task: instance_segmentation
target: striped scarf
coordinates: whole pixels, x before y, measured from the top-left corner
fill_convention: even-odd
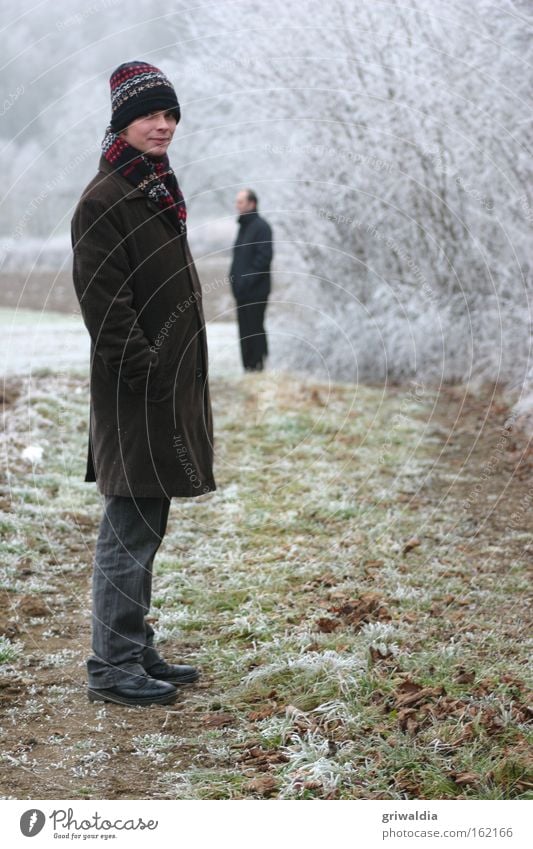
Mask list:
[[[157,159],[144,154],[132,146],[121,136],[117,134],[108,126],[101,144],[103,155],[118,173],[143,192],[162,209],[166,212],[179,233],[186,233],[186,221],[187,213],[185,201],[174,172],[170,165],[167,153]]]

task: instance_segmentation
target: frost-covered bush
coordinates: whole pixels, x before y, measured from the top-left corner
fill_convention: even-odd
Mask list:
[[[288,306],[273,350],[273,361],[349,379],[467,379],[473,376],[520,384],[527,372],[531,337],[531,279],[530,256],[532,211],[530,170],[531,129],[526,61],[532,57],[526,27],[519,15],[481,0],[463,7],[418,0],[382,10],[369,3],[331,3],[320,49],[308,50],[307,75],[312,90],[301,92],[298,114],[310,116],[292,124],[284,155],[291,160],[293,181],[287,186],[296,196],[284,223],[292,250],[285,246],[277,276],[287,283],[289,298],[300,306]],[[301,267],[289,255],[301,256]]]

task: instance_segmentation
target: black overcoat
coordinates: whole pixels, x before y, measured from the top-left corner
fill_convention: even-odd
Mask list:
[[[234,297],[239,304],[249,303],[259,301],[266,301],[271,291],[271,277],[270,268],[273,255],[272,234],[272,229],[268,222],[259,215],[257,211],[252,211],[241,214],[238,219],[239,229],[233,248],[233,256],[230,271],[230,283]]]
[[[185,234],[179,233],[167,210],[163,210],[117,172],[102,154],[97,174],[83,191],[72,218],[73,280],[82,315],[91,338],[89,438],[85,481],[95,481],[101,494],[136,497],[193,496],[217,489],[213,474],[213,424],[208,379],[208,357],[201,287]]]

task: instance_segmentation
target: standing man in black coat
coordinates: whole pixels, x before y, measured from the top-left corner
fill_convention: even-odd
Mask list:
[[[230,278],[232,291],[236,301],[242,361],[245,371],[263,370],[264,360],[268,353],[267,339],[264,327],[264,316],[271,287],[270,268],[273,254],[272,239],[272,229],[265,219],[259,216],[257,209],[258,202],[257,195],[250,189],[243,189],[237,194],[236,205],[239,216],[237,220],[240,226],[233,250],[233,259],[230,271]]]

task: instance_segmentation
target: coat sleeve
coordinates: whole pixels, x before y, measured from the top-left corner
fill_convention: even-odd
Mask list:
[[[83,319],[95,347],[95,353],[135,392],[144,390],[151,369],[153,375],[159,359],[158,350],[151,350],[150,342],[139,324],[132,290],[129,282],[132,271],[124,240],[107,208],[103,207],[97,200],[82,198],[77,207],[71,223],[71,236],[73,251],[73,280]]]
[[[256,272],[265,272],[269,271],[273,255],[272,236],[272,231],[270,225],[265,221],[261,221],[261,227],[258,227],[254,234],[253,241],[255,242],[251,266],[249,270],[252,274]]]
[[[266,297],[270,287],[270,266],[273,254],[272,239],[272,232],[269,224],[262,220],[250,235],[250,245],[252,249],[249,262],[240,282],[241,296],[247,300]]]

